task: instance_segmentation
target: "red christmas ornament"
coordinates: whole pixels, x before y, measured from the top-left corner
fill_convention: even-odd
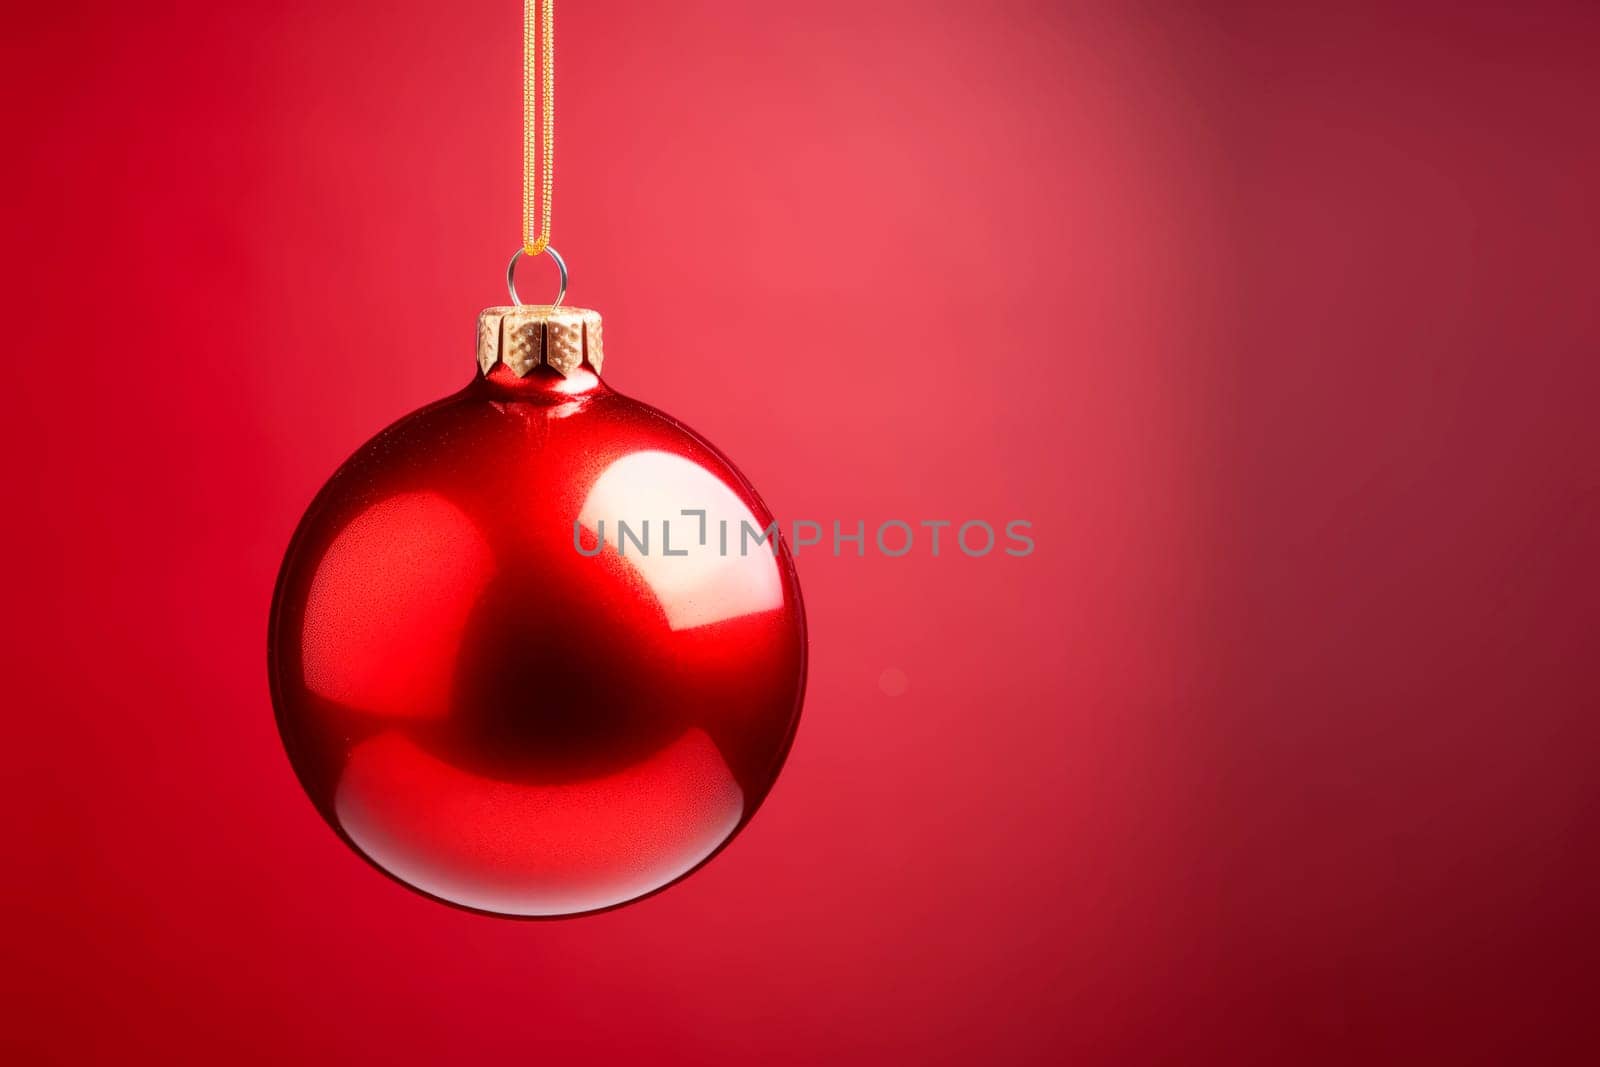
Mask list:
[[[467,387],[394,423],[347,460],[318,495],[295,533],[278,580],[270,624],[269,667],[279,727],[291,762],[317,809],[347,843],[381,870],[422,893],[465,908],[512,916],[569,916],[625,903],[670,884],[708,859],[745,825],[772,786],[794,735],[804,687],[807,641],[800,592],[787,547],[759,539],[774,521],[749,484],[717,449],[674,419],[610,390],[601,380],[600,316],[580,308],[491,308],[480,317],[479,373]]]

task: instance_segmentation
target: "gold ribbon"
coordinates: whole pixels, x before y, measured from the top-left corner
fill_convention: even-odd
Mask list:
[[[549,244],[553,177],[554,91],[553,0],[524,0],[524,88],[523,218],[522,237],[524,254],[531,257],[541,254]]]

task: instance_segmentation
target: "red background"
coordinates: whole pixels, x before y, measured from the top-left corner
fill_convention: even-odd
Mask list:
[[[473,325],[518,237],[519,7],[473,3],[61,4],[8,13],[7,467],[6,957],[1,1038],[13,1062],[1228,1062],[1594,1062],[1600,673],[1595,665],[1600,494],[1596,312],[1600,21],[1591,5],[1214,5],[569,3],[558,8],[560,126],[554,238],[574,266],[572,301],[604,311],[610,383],[681,417],[731,453],[783,518],[1033,520],[1033,557],[800,558],[814,642],[808,706],[787,772],[747,832],[702,873],[633,908],[565,923],[519,924],[457,912],[405,892],[345,851],[299,792],[273,729],[262,647],[273,577],[296,518],[322,480],[368,435],[471,375]]]

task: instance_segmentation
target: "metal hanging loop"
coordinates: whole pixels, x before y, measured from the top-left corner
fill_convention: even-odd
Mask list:
[[[559,307],[564,299],[568,287],[569,275],[567,266],[563,258],[554,247],[547,244],[543,251],[553,259],[559,271],[559,288],[557,296],[550,306]],[[511,258],[507,268],[506,277],[509,295],[513,306],[524,306],[517,292],[515,281],[515,272],[518,261],[524,254],[525,248],[518,248]]]

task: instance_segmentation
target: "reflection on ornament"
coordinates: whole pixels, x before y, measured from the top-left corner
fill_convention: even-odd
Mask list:
[[[472,607],[494,569],[488,547],[468,516],[436,492],[401,493],[370,506],[342,529],[319,562],[308,596],[303,626],[305,687],[317,695],[362,711],[405,716],[439,715],[446,709],[459,638]]]
[[[656,596],[673,630],[682,630],[776,608],[784,601],[777,560],[768,552],[743,559],[722,550],[714,531],[724,528],[741,529],[740,523],[759,527],[754,514],[728,486],[699,465],[680,456],[662,451],[640,451],[623,457],[606,468],[583,501],[577,521],[601,543],[604,523],[616,531],[624,524],[647,535],[653,526],[660,540],[656,547],[627,554],[626,542],[619,539],[612,544]]]
[[[381,867],[407,882],[468,907],[510,915],[552,917],[631,901],[692,869],[735,830],[743,812],[743,796],[706,732],[694,728],[642,761],[606,776],[581,781],[526,785],[473,774],[438,758],[396,731],[382,734],[357,746],[336,789],[335,806],[339,822],[356,845]]]

